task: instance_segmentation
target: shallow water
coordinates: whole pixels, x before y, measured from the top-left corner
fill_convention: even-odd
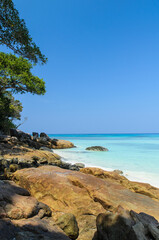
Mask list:
[[[56,135],[50,134],[49,136],[53,138],[62,139],[68,140],[73,142],[76,146],[76,148],[60,150],[56,150],[54,151],[63,157],[65,161],[72,163],[82,162],[87,166],[94,166],[109,170],[119,169],[123,171],[125,176],[129,179],[132,180],[144,182],[147,182],[154,186],[159,187],[159,134],[87,134],[73,135],[69,134],[61,135]],[[84,150],[90,146],[102,146],[107,148],[110,150],[107,152],[94,152]]]

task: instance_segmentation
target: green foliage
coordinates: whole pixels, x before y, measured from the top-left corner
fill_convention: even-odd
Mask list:
[[[15,9],[14,4],[12,0],[0,0],[0,44],[5,45],[11,49],[17,54],[22,56],[35,63],[39,62],[46,63],[47,59],[41,52],[39,48],[33,41],[30,35],[25,23],[23,19],[20,19],[19,14],[19,12]]]
[[[31,73],[32,65],[30,62],[22,57],[16,57],[15,55],[11,54],[6,54],[2,52],[0,52],[0,92],[7,91],[5,90],[9,89],[14,93],[22,93],[29,92],[33,94],[44,94],[45,92],[45,82],[41,79]]]
[[[11,93],[12,92],[6,91],[2,93],[1,91],[0,96],[0,132],[9,134],[9,129],[17,126],[14,123],[13,125],[13,120],[20,120],[20,114],[22,110],[22,106],[20,102],[17,100],[15,100]]]
[[[14,4],[12,0],[0,0],[0,45],[5,45],[12,50],[16,54],[20,55],[20,58],[12,54],[7,54],[0,52],[0,132],[9,133],[9,129],[17,126],[12,122],[15,120],[20,120],[20,114],[22,110],[22,104],[11,95],[14,93],[24,93],[28,92],[40,95],[45,93],[45,82],[41,79],[31,73],[32,65],[29,61],[36,64],[37,62],[46,63],[47,59],[41,52],[39,48],[33,41],[25,24],[24,20],[19,18],[19,12],[15,9]]]

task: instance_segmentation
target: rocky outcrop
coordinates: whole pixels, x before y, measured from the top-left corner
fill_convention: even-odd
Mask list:
[[[50,139],[46,133],[42,132],[41,134],[40,132],[40,137],[42,137],[43,139],[43,137],[49,140]]]
[[[98,178],[89,174],[67,170],[52,166],[44,166],[42,167],[25,169],[16,171],[14,174],[13,179],[21,186],[25,188],[38,200],[48,205],[54,213],[53,217],[55,221],[62,215],[65,213],[71,213],[76,217],[79,228],[79,235],[78,239],[81,240],[92,239],[96,229],[96,218],[99,213],[105,213],[106,211],[113,212],[119,205],[128,210],[132,210],[138,213],[144,212],[153,216],[158,220],[159,218],[159,202],[147,196],[133,192],[114,180],[112,176],[112,180],[104,178],[105,179]]]
[[[6,136],[2,135],[0,137],[0,141],[4,141],[4,139],[6,143],[6,140],[10,142],[8,143],[13,143],[13,139],[14,140],[14,144],[18,145],[22,145],[28,147],[39,149],[42,147],[46,147],[52,149],[52,148],[56,149],[60,149],[69,148],[75,147],[74,144],[69,141],[64,140],[52,139],[45,133],[40,133],[40,138],[38,132],[34,132],[33,131],[32,136],[31,135],[20,130],[14,129],[10,129],[10,136]]]
[[[122,176],[122,172],[118,170],[111,172],[96,168],[84,168],[83,163],[70,164],[61,160],[60,156],[54,153],[52,149],[75,147],[70,141],[51,139],[44,133],[39,134],[34,132],[33,136],[16,130],[12,132],[12,136],[0,136],[0,170],[2,174],[0,178],[12,179],[27,190],[22,189],[12,182],[6,181],[0,181],[0,239],[20,239],[24,239],[28,240],[33,239],[72,239],[85,240],[119,240],[159,240],[159,230],[158,223],[159,217],[159,189],[155,188],[148,184],[132,182]],[[96,146],[92,148],[96,151],[98,150],[105,151],[102,147]],[[53,211],[52,218],[50,212]],[[33,197],[30,197],[29,191]]]
[[[8,149],[6,150],[6,154],[2,156],[0,156],[0,179],[11,179],[13,172],[17,171],[17,170],[25,168],[36,167],[46,165],[50,165],[57,166],[62,168],[67,169],[78,171],[83,167],[84,167],[84,164],[80,163],[75,164],[71,164],[67,162],[61,160],[61,157],[50,149],[45,147],[41,147],[40,150],[33,149],[24,147],[14,147],[14,149],[10,148],[8,153]],[[3,152],[5,152],[4,147],[3,148]]]
[[[10,152],[12,152],[13,148],[23,147],[26,148],[30,147],[32,148],[39,149],[42,145],[37,142],[37,141],[32,139],[32,137],[28,134],[25,133],[21,131],[19,131],[15,130],[17,131],[15,135],[16,136],[10,136],[0,135],[0,150],[5,151],[10,149]],[[5,152],[4,153],[5,155]]]
[[[158,240],[159,238],[159,223],[156,219],[151,216],[144,213],[141,213],[137,214],[136,212],[132,211],[127,211],[120,206],[113,212],[108,212],[101,214],[99,214],[96,221],[97,227],[97,231],[94,236],[93,240],[120,240],[118,239],[125,240]]]
[[[21,131],[15,129],[11,129],[11,135],[13,136],[0,135],[0,179],[11,179],[12,173],[19,169],[33,167],[37,167],[43,165],[51,165],[58,166],[65,169],[69,169],[78,171],[82,167],[81,163],[79,166],[75,164],[71,164],[63,161],[61,159],[58,155],[53,152],[52,148],[65,148],[75,146],[71,142],[62,140],[50,139],[47,134],[43,133],[40,134],[40,138],[38,133],[34,132],[32,136]],[[53,145],[55,141],[56,146]]]
[[[14,239],[21,240],[41,239],[44,240],[54,239],[63,240],[70,240],[64,233],[56,224],[53,220],[51,216],[51,211],[49,207],[43,203],[38,202],[34,197],[31,197],[28,191],[18,186],[14,183],[10,181],[0,181],[0,240],[10,240]]]
[[[55,165],[59,166],[61,162],[60,157],[60,156],[52,152],[41,150],[34,150],[27,148],[24,149],[28,151],[23,151],[23,147],[22,149],[20,148],[18,154],[17,152],[6,154],[5,155],[0,157],[0,167],[1,179],[8,178],[6,179],[10,179],[13,173],[14,172],[19,169],[27,168],[32,167],[37,167],[41,165]]]
[[[86,150],[93,151],[108,151],[108,149],[100,146],[93,146],[91,147],[87,147]]]
[[[31,135],[20,130],[16,129],[10,129],[10,135],[11,137],[15,137],[19,140],[21,141],[29,139],[31,140]]]
[[[121,175],[123,173],[119,171],[106,171],[99,168],[84,168],[79,170],[84,173],[93,175],[99,178],[104,179],[111,182],[118,183],[123,186],[127,189],[131,190],[133,192],[139,193],[150,197],[154,199],[159,201],[159,189],[152,186],[150,184],[137,182],[130,181],[125,177]]]

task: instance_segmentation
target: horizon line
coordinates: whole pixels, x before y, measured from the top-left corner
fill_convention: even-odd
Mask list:
[[[133,135],[138,134],[159,134],[159,131],[158,133],[148,132],[142,132],[144,133],[140,132],[138,133],[134,133],[126,132],[128,133],[49,133],[47,134],[54,135],[98,135],[96,134],[105,135],[110,135],[111,134],[111,135],[126,134],[135,134]]]

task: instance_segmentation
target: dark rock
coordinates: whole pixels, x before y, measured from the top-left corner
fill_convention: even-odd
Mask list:
[[[37,156],[32,156],[32,159],[36,161],[36,162],[40,160],[41,159]]]
[[[53,145],[57,145],[58,139],[54,139],[54,138],[50,140]]]
[[[82,163],[76,163],[73,165],[79,168],[85,168],[85,165]]]
[[[79,171],[79,167],[75,165],[70,165],[69,169],[71,170],[78,171]]]
[[[87,147],[86,150],[93,151],[108,151],[108,149],[100,146],[93,146],[91,147]]]
[[[18,164],[18,158],[12,158],[11,163],[16,164]]]
[[[98,215],[96,223],[97,223],[97,231],[95,235],[94,236],[93,240],[120,240],[118,239],[125,240],[159,240],[159,230],[158,228],[159,224],[156,219],[155,219],[151,216],[144,213],[145,214],[138,214],[133,211],[127,211],[123,209],[123,208],[119,206],[114,212],[108,212],[101,214]]]
[[[8,168],[11,162],[11,160],[10,159],[6,159],[2,158],[0,161],[1,170],[5,170],[3,169]]]
[[[64,169],[70,169],[72,165],[69,163],[65,163],[67,162],[63,163],[62,163],[60,167]]]
[[[45,204],[41,202],[38,203],[38,208],[39,210],[43,210],[43,216],[40,216],[41,218],[45,216],[50,217],[52,216],[52,212],[50,208],[48,208],[50,207]],[[40,215],[42,215],[41,212]]]
[[[45,133],[43,132],[41,133],[40,134],[41,139],[42,138],[47,138],[45,139],[50,140],[49,136]]]
[[[47,164],[48,164],[48,160],[46,158],[42,158],[38,160],[38,162],[40,165]]]
[[[45,146],[41,147],[40,146],[40,150],[46,151],[53,152],[53,150],[47,147],[43,147]]]
[[[10,136],[6,135],[0,135],[0,142],[8,143],[7,142],[12,138]]]
[[[64,169],[70,169],[70,168],[72,165],[71,164],[60,160],[57,160],[55,161],[48,165],[50,165],[57,166]]]
[[[70,240],[61,229],[56,225],[51,216],[51,210],[47,205],[37,201],[34,197],[31,197],[28,191],[20,187],[11,181],[0,181],[0,239],[3,240],[35,240],[39,239],[46,240],[56,239],[61,240]]]
[[[32,134],[33,136],[34,141],[35,140],[39,137],[39,133],[35,132],[33,132]]]
[[[132,229],[131,229],[129,234],[128,235],[129,238],[127,239],[132,240],[148,240],[148,238],[146,236],[147,232],[142,223],[140,222],[136,223],[133,227],[132,225]]]
[[[10,129],[10,135],[14,137],[17,137],[18,140],[23,141],[29,139],[31,140],[31,135],[20,130],[16,129]]]
[[[36,159],[22,159],[22,158],[18,160],[18,164],[20,168],[24,168],[37,167],[38,166],[37,161]]]
[[[18,170],[19,169],[20,169],[19,165],[17,164],[10,164],[9,168],[10,172],[14,172]]]
[[[28,143],[28,146],[32,148],[39,149],[41,147],[41,143],[40,145],[39,143],[29,139],[25,140],[22,141],[25,142],[27,145]]]
[[[152,216],[149,215],[142,212],[138,214],[135,212],[131,210],[130,213],[131,217],[137,222],[141,222],[146,228],[148,224],[152,224],[156,226],[157,228],[159,225],[159,224],[157,220]]]
[[[43,144],[45,146],[51,145],[50,144],[47,138],[45,137],[41,137],[37,139],[37,142]]]
[[[158,228],[154,225],[153,224],[149,224],[148,227],[148,229],[152,235],[155,240],[159,240],[159,228]]]

